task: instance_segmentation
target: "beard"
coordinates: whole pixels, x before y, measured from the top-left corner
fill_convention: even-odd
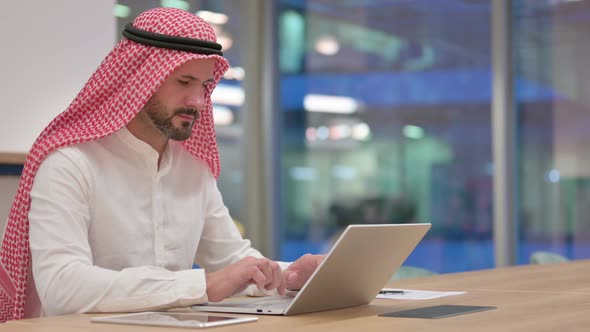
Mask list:
[[[150,99],[144,108],[146,113],[156,128],[165,136],[170,139],[177,141],[183,141],[189,138],[192,132],[192,130],[199,114],[198,110],[189,108],[178,108],[171,113],[167,112],[167,108],[160,103],[159,101]],[[172,118],[177,115],[182,115],[180,114],[191,115],[194,117],[192,121],[182,121],[180,128],[175,127],[172,122]]]

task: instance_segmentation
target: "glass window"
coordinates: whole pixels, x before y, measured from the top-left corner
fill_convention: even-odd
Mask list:
[[[493,267],[492,220],[492,161],[490,113],[491,80],[490,39],[490,4],[486,1],[390,1],[280,0],[278,22],[282,125],[281,169],[283,209],[281,259],[291,260],[306,252],[324,252],[342,229],[351,223],[398,223],[431,222],[434,226],[405,263],[439,272],[450,272]]]
[[[587,221],[590,214],[590,138],[588,129],[590,125],[590,99],[587,83],[590,79],[588,60],[590,56],[590,38],[587,33],[590,26],[590,1],[521,0],[513,2],[513,14],[515,74],[515,98],[518,114],[517,130],[518,138],[518,164],[520,195],[518,204],[520,233],[518,259],[520,263],[528,263],[532,253],[539,251],[551,252],[572,259],[590,257],[590,225]]]

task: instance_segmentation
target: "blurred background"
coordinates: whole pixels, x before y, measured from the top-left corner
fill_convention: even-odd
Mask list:
[[[195,13],[212,24],[232,66],[212,96],[222,165],[219,187],[232,216],[244,226],[244,233],[269,257],[290,261],[305,253],[324,253],[338,232],[351,223],[432,223],[432,228],[405,263],[440,273],[492,268],[498,265],[529,263],[531,254],[540,250],[555,253],[569,259],[590,258],[590,133],[590,91],[587,84],[590,78],[590,0],[514,0],[497,7],[496,0],[229,0],[105,1],[91,13],[84,2],[60,0],[51,5],[28,1],[17,9],[24,13],[60,3],[68,16],[77,16],[80,24],[65,26],[71,30],[91,25],[97,30],[81,39],[106,36],[102,52],[93,53],[83,79],[72,79],[73,92],[64,95],[70,100],[120,36],[123,26],[145,10],[160,6],[181,8]],[[8,129],[0,131],[1,140],[14,142],[1,148],[10,153],[25,153],[40,130],[68,104],[60,101],[57,108],[32,126],[24,115],[20,121],[31,134],[16,137]],[[511,61],[507,76],[501,79],[509,95],[499,102],[493,82],[500,74],[494,64],[493,38],[503,28],[493,25],[493,16],[506,18],[508,34],[501,51]],[[507,162],[510,179],[497,179],[498,160],[493,151],[498,137],[508,137]],[[508,127],[495,127],[493,118],[494,102],[507,104]],[[0,111],[5,123],[26,111],[21,100]],[[2,180],[18,178],[18,162],[4,162]],[[495,211],[495,196],[509,199],[509,211],[501,217]],[[68,57],[85,44],[69,39],[60,48]],[[4,203],[11,201],[12,182],[0,182]],[[36,80],[30,68],[18,66],[14,76]],[[33,61],[44,66],[51,55],[40,50]],[[4,76],[4,98],[9,98],[10,80]],[[507,259],[497,257],[499,244],[508,254]],[[505,189],[495,186],[498,180],[509,184]],[[9,4],[3,15],[14,15]],[[501,225],[508,233],[494,231]],[[100,14],[106,19],[95,23]]]

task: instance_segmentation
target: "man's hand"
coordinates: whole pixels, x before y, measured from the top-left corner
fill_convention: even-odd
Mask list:
[[[256,284],[259,290],[271,290],[276,288],[279,294],[284,295],[286,285],[284,276],[278,263],[264,258],[255,258],[249,256],[220,270],[206,274],[207,293],[209,301],[213,302],[217,302],[242,291],[252,284]]]
[[[302,256],[294,262],[283,272],[284,278],[286,281],[286,288],[290,290],[298,290],[302,287],[322,261],[325,255],[317,255],[307,254]]]

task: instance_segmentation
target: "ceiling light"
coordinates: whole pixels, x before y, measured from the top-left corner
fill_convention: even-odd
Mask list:
[[[420,139],[424,137],[424,131],[421,127],[412,125],[407,125],[403,127],[403,133],[406,137],[414,139]]]
[[[355,124],[352,128],[352,137],[357,140],[362,141],[367,141],[370,137],[371,132],[369,127],[368,124],[364,123],[357,123],[359,124]]]
[[[321,126],[317,128],[316,135],[319,140],[325,140],[329,138],[329,129],[325,126]]]
[[[221,45],[224,52],[228,50],[232,47],[233,43],[233,39],[228,35],[224,33],[222,33],[217,36],[217,42]]]
[[[290,177],[294,180],[301,181],[312,181],[316,179],[317,177],[317,172],[315,168],[309,167],[293,167],[289,169],[289,173]]]
[[[560,173],[558,170],[554,169],[550,171],[549,171],[547,175],[548,180],[553,183],[555,183],[559,182],[560,178]]]
[[[190,5],[187,1],[179,0],[161,0],[159,4],[163,7],[168,7],[181,9],[187,11],[190,9]]]
[[[244,102],[244,92],[242,88],[238,86],[233,86],[225,84],[218,84],[214,90],[211,96],[212,102],[216,104],[232,106],[242,106]]]
[[[120,4],[115,4],[113,8],[113,15],[116,17],[121,18],[125,18],[129,17],[130,13],[130,8],[127,6]]]
[[[214,124],[216,125],[225,126],[230,125],[233,123],[234,119],[234,115],[232,111],[228,107],[224,106],[217,105],[213,105],[213,112]]]
[[[196,15],[197,15],[209,23],[213,24],[222,25],[228,22],[228,16],[224,14],[220,13],[213,12],[205,10],[201,10],[196,13]]]
[[[306,130],[306,137],[307,141],[315,141],[317,137],[317,130],[313,127],[308,127]]]
[[[324,36],[319,38],[318,38],[315,44],[315,50],[319,53],[325,55],[330,56],[334,55],[338,53],[340,49],[340,45],[336,38],[332,36]]]
[[[239,81],[243,80],[245,76],[245,72],[243,68],[241,67],[230,67],[226,72],[223,77],[224,79],[233,80],[239,80]]]
[[[338,114],[350,114],[355,112],[358,110],[359,106],[358,102],[354,99],[350,97],[342,96],[318,95],[313,94],[309,94],[304,97],[304,107],[306,111],[311,112],[340,113]]]

